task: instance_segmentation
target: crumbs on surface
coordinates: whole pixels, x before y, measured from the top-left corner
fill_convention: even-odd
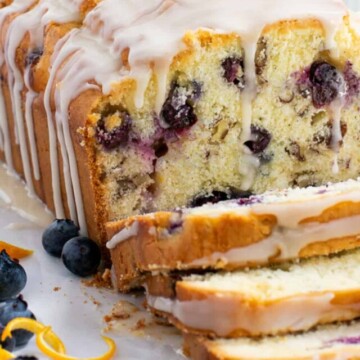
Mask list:
[[[139,311],[139,310],[136,306],[131,303],[127,301],[121,300],[114,305],[110,313],[110,314],[104,316],[104,321],[108,323],[114,320],[121,320],[128,319],[132,316],[131,315]]]
[[[59,286],[53,288],[54,293],[55,292],[57,292],[61,290],[61,287],[57,287]]]
[[[85,286],[90,287],[101,288],[112,289],[111,277],[111,273],[110,269],[105,269],[104,272],[99,272],[90,279],[82,280],[82,282]]]

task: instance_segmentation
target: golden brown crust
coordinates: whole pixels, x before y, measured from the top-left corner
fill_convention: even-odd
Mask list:
[[[132,279],[142,273],[159,270],[181,270],[201,268],[192,263],[196,260],[210,256],[214,253],[225,253],[232,249],[243,247],[260,242],[269,236],[277,224],[275,215],[256,215],[252,214],[248,216],[237,215],[231,212],[217,217],[212,217],[201,215],[193,215],[185,217],[181,230],[169,235],[173,213],[169,212],[159,212],[149,216],[138,216],[117,222],[107,224],[107,238],[110,239],[121,230],[130,226],[136,221],[139,223],[139,230],[137,235],[119,244],[111,252],[112,259],[120,288],[122,283]],[[360,239],[358,235],[339,238],[329,239],[328,241],[310,244],[301,250],[299,257],[308,257],[316,255],[326,255],[344,250],[352,249],[360,246]],[[360,214],[360,203],[347,202],[340,203],[325,210],[321,215],[304,220],[303,223],[310,222],[326,223],[330,221]],[[231,263],[219,262],[215,264],[209,263],[209,267],[220,269],[233,269],[239,267],[261,265],[257,263],[236,264]],[[267,263],[279,263],[279,257],[268,258]]]
[[[210,340],[204,337],[184,334],[184,341],[183,348],[184,354],[192,360],[257,360],[254,358],[250,358],[242,356],[230,357],[219,348]],[[315,357],[318,359],[321,360],[331,360],[335,358],[337,354],[330,350],[319,355]],[[310,354],[309,356],[305,357],[297,357],[293,355],[289,355],[289,359],[294,360],[312,360],[315,356]],[[356,360],[360,359],[360,356],[352,354],[353,355],[347,355],[345,358],[349,360]],[[267,357],[266,360],[283,360],[283,357],[279,358],[273,357]]]

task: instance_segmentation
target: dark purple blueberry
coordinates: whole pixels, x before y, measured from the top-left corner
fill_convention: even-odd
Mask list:
[[[57,219],[43,232],[42,239],[42,244],[46,252],[53,256],[60,258],[64,246],[66,242],[75,237],[79,236],[79,228],[72,220],[64,219]]]
[[[11,352],[15,349],[16,343],[15,337],[7,337],[4,341],[0,341],[0,348],[2,348],[10,352]],[[5,327],[1,323],[0,325],[0,336],[1,336],[3,331]]]
[[[228,83],[232,83],[240,89],[244,89],[245,85],[244,67],[244,63],[243,58],[237,57],[233,56],[235,57],[229,57],[224,60],[223,61],[221,65],[224,71],[223,76],[226,80]]]
[[[312,98],[314,106],[319,108],[329,104],[336,99],[336,98],[344,85],[344,81],[343,77],[336,67],[324,61],[318,60],[320,61],[316,61],[311,65],[309,75],[309,79],[312,86],[311,93],[312,91]]]
[[[27,281],[27,277],[26,273],[24,269],[20,264],[9,257],[5,250],[2,250],[0,254],[0,301],[4,301],[12,298],[16,296],[23,290],[25,286]]]
[[[162,108],[160,115],[161,118],[168,128],[176,130],[182,130],[191,127],[197,122],[197,117],[194,111],[194,106],[196,101],[199,97],[201,92],[198,85],[194,86],[197,82],[193,82],[188,86],[181,86],[176,83],[172,85],[168,96]]]
[[[246,146],[255,154],[259,154],[263,152],[268,146],[270,142],[272,137],[270,133],[265,129],[261,127],[255,125],[251,125],[251,140],[246,141],[244,144]]]
[[[25,61],[25,66],[32,66],[37,64],[43,54],[43,48],[36,48],[27,54]]]
[[[129,134],[131,130],[132,126],[132,120],[130,115],[125,111],[116,110],[115,112],[111,113],[106,113],[98,122],[96,128],[96,135],[95,135],[97,142],[103,146],[107,150],[112,150],[119,147],[127,144],[129,139]],[[106,117],[117,116],[121,120],[121,124],[111,129],[107,129],[106,122]]]
[[[21,296],[17,298],[9,300],[4,303],[0,304],[0,324],[5,327],[10,321],[16,318],[23,317],[25,318],[36,319],[34,315],[27,307],[27,303],[23,300]],[[11,334],[15,339],[16,347],[25,346],[33,335],[32,333],[24,330],[16,330]]]
[[[152,146],[155,152],[155,156],[158,158],[165,156],[168,152],[168,147],[164,139],[162,138],[158,140]]]
[[[212,193],[204,195],[199,195],[194,198],[191,202],[189,206],[190,207],[197,207],[202,206],[206,204],[214,204],[219,202],[233,199],[238,198],[246,198],[250,197],[253,193],[246,191],[242,191],[230,190],[226,192],[220,191],[216,191],[216,190],[212,192]]]
[[[100,250],[98,246],[95,242],[90,239],[86,237],[77,237],[72,239],[66,243],[63,249],[62,255],[62,259],[65,266],[70,272],[81,277],[84,277],[95,274],[97,272],[101,259],[101,254]]]

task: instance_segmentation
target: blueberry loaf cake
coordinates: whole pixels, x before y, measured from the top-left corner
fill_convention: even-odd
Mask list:
[[[315,330],[307,333],[303,333],[274,337],[267,337],[259,339],[246,338],[234,339],[213,339],[196,337],[189,335],[185,336],[185,353],[194,360],[203,360],[207,359],[216,360],[247,360],[251,359],[272,360],[281,360],[285,359],[302,360],[310,360],[317,359],[321,360],[336,359],[360,359],[360,341],[359,337],[360,325],[359,321],[348,324],[338,324],[326,326],[322,326]]]
[[[266,268],[201,275],[181,276],[166,279],[159,275],[147,281],[147,303],[152,311],[167,318],[178,327],[187,333],[217,337],[235,338],[245,336],[256,337],[266,335],[285,334],[308,330],[322,324],[360,318],[360,294],[359,267],[360,253],[358,249],[350,252],[331,257],[317,257],[293,263]],[[166,280],[174,282],[169,284]]]
[[[132,1],[104,0],[15,0],[7,3],[0,11],[2,82],[0,141],[1,155],[9,167],[23,176],[31,192],[40,196],[59,218],[71,217],[96,240],[105,240],[105,222],[152,211],[171,210],[178,206],[198,205],[209,199],[227,199],[241,196],[245,192],[258,193],[271,189],[323,184],[357,177],[360,169],[359,159],[352,155],[358,151],[360,72],[358,53],[360,38],[356,23],[341,0],[277,1],[270,12],[262,11],[269,3],[265,0],[242,2],[232,0],[190,1],[141,0],[135,5]]]
[[[118,287],[123,290],[129,284],[136,284],[147,273],[159,271],[164,273],[175,270],[231,269],[258,266],[317,255],[327,255],[360,246],[360,181],[350,180],[345,182],[318,187],[298,188],[269,192],[235,200],[230,200],[188,209],[181,209],[171,212],[159,212],[136,216],[106,225],[110,241],[106,245],[110,249]]]

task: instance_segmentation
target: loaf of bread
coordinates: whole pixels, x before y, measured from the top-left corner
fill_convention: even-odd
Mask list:
[[[272,189],[323,184],[357,177],[360,171],[360,160],[352,155],[358,152],[360,72],[360,38],[356,24],[341,0],[301,1],[278,0],[270,11],[262,11],[269,5],[266,0],[243,2],[232,0],[209,0],[205,6],[203,1],[141,0],[135,4],[129,0],[13,0],[0,10],[2,92],[0,138],[1,157],[26,180],[30,193],[38,194],[58,218],[67,217],[77,220],[83,232],[100,241],[105,239],[104,223],[151,211],[171,210],[179,206],[199,205],[205,201],[238,197],[246,192],[257,193]]]
[[[193,360],[280,360],[288,359],[295,360],[325,360],[332,359],[355,360],[360,358],[360,339],[359,337],[360,325],[359,321],[347,324],[339,324],[328,326],[322,326],[315,330],[310,332],[276,337],[268,337],[257,339],[248,338],[234,339],[217,339],[213,340],[189,335],[185,337],[185,344],[184,349],[186,354]]]
[[[268,264],[317,255],[326,255],[357,247],[360,243],[360,181],[351,180],[319,187],[299,188],[276,191],[234,200],[230,200],[188,209],[181,209],[171,212],[161,212],[133,217],[107,225],[109,241],[107,245],[111,250],[112,260],[119,290],[141,279],[142,275],[156,271],[167,272],[177,270],[222,269],[229,270]]]
[[[157,284],[154,280],[147,283],[147,303],[153,311],[166,317],[174,324],[185,332],[210,336],[231,337],[273,335],[304,331],[321,324],[354,319],[360,316],[360,250],[337,256],[314,258],[303,261],[299,264],[285,264],[281,267],[266,268],[214,274],[184,276],[180,279],[175,278],[171,287],[160,280]],[[174,289],[172,294],[168,292],[170,288]]]

